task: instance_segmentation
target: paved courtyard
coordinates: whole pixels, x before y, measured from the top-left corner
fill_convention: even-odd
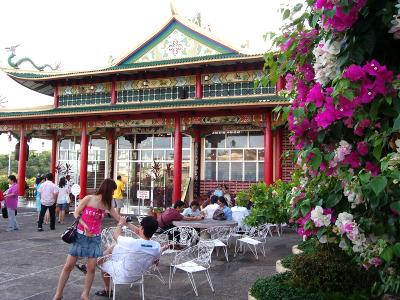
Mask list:
[[[28,208],[20,208],[17,219],[23,229],[12,232],[6,232],[6,220],[0,218],[0,300],[43,300],[52,299],[60,272],[65,261],[68,246],[60,239],[60,235],[65,229],[65,225],[56,224],[56,231],[50,231],[48,225],[44,226],[45,232],[36,232],[36,212]],[[196,297],[185,273],[177,271],[171,291],[167,285],[162,285],[157,279],[150,277],[145,278],[145,299],[247,299],[247,291],[251,284],[259,277],[274,274],[276,260],[291,253],[291,246],[299,242],[299,238],[294,232],[285,232],[282,238],[276,237],[270,238],[267,245],[267,253],[266,257],[261,256],[258,262],[250,252],[233,257],[233,247],[230,248],[229,262],[225,261],[221,251],[218,258],[214,253],[210,273],[216,293],[212,293],[203,273],[194,274],[200,297]],[[64,294],[64,300],[78,300],[83,287],[84,275],[76,268],[72,273]],[[117,290],[117,299],[139,299],[138,286],[131,289],[127,286],[119,286]],[[102,282],[98,271],[92,287],[91,299],[107,299],[93,295],[96,291],[102,288]],[[168,279],[169,269],[165,262],[161,264],[160,269],[164,277]],[[115,224],[112,219],[107,219],[105,226]],[[72,223],[72,215],[67,218],[67,224]]]

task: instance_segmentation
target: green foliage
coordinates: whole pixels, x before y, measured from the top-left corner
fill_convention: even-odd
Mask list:
[[[0,176],[0,190],[4,192],[4,191],[8,189],[9,185],[8,183],[8,179],[7,176]]]
[[[250,195],[248,190],[244,190],[239,192],[236,194],[235,202],[236,200],[236,205],[242,207],[246,207],[249,205],[251,196]]]
[[[308,291],[317,292],[342,292],[349,293],[361,290],[361,294],[369,290],[373,283],[377,278],[376,272],[364,270],[351,259],[345,252],[338,250],[327,250],[318,251],[314,253],[305,253],[295,256],[291,265],[291,269],[293,273],[292,281],[295,286],[300,287]]]
[[[294,258],[294,254],[291,254],[287,256],[282,259],[281,258],[281,263],[283,267],[288,268],[290,269]]]
[[[251,186],[247,192],[253,205],[249,216],[245,219],[245,223],[251,226],[256,226],[267,223],[279,224],[288,222],[289,218],[288,210],[289,208],[289,201],[288,192],[291,188],[289,184],[288,184],[280,180],[269,186],[264,183],[258,183]]]
[[[49,172],[50,164],[50,158],[51,154],[50,151],[45,151],[38,153],[34,151],[30,151],[29,159],[27,162],[26,177],[31,178],[35,177],[39,174],[45,174]],[[8,175],[8,154],[0,154],[0,175]],[[17,174],[18,170],[18,161],[14,160],[14,151],[11,154],[11,174]]]
[[[312,293],[308,293],[298,288],[291,286],[289,281],[291,277],[291,272],[285,272],[287,273],[278,274],[274,276],[265,278],[258,279],[252,286],[250,289],[250,294],[258,300],[302,300],[306,299],[311,300],[324,300],[325,298],[321,295]]]
[[[316,251],[317,245],[316,246],[317,241],[315,238],[311,238],[304,241],[299,244],[298,243],[298,248],[306,253],[312,253]]]

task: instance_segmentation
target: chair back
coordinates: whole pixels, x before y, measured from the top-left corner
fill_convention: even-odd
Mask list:
[[[116,242],[113,237],[116,227],[110,227],[102,230],[101,236],[102,246],[105,248],[107,248],[115,244]],[[139,238],[134,232],[129,229],[125,227],[123,227],[122,230],[122,235],[124,236],[128,236],[136,239]]]
[[[189,262],[193,262],[208,268],[211,260],[211,255],[214,249],[214,243],[207,241],[201,241],[196,245],[188,248],[176,254],[175,259],[174,257],[173,265],[176,265]]]
[[[222,241],[228,241],[231,236],[233,232],[233,230],[231,227],[225,226],[216,226],[218,227],[214,227],[210,228],[207,230],[211,237],[211,239],[218,239]]]
[[[177,245],[185,247],[190,247],[196,244],[196,243],[199,239],[198,233],[197,232],[193,227],[185,226],[178,226],[180,227],[175,227],[168,230],[163,233],[164,236],[165,234],[168,238],[168,243],[170,244]]]

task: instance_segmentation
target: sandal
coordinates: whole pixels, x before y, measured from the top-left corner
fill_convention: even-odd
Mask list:
[[[80,270],[80,271],[86,275],[87,271],[86,265],[84,264],[75,264],[75,267]]]
[[[97,296],[108,297],[109,295],[111,296],[113,295],[113,291],[102,290],[95,292],[96,297]]]

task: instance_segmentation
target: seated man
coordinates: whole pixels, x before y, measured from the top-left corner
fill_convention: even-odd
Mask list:
[[[220,207],[219,206],[217,203],[218,198],[217,196],[213,196],[212,198],[211,196],[211,204],[207,205],[202,211],[203,216],[204,214],[205,219],[212,219],[215,211],[216,210]]]
[[[159,216],[157,220],[160,228],[162,228],[164,231],[170,229],[174,227],[173,222],[174,221],[181,221],[179,220],[192,221],[200,220],[204,217],[202,216],[185,216],[180,213],[183,211],[184,206],[184,202],[180,201],[178,201],[174,204],[173,208],[169,208],[160,215]]]
[[[183,216],[187,217],[196,216],[200,216],[201,214],[199,207],[199,203],[197,201],[193,201],[190,203],[190,207],[186,208],[183,212]]]
[[[139,279],[142,270],[147,270],[152,265],[157,262],[160,257],[162,250],[158,242],[150,240],[153,235],[158,228],[158,222],[152,217],[147,217],[143,218],[140,224],[140,227],[138,227],[126,222],[126,218],[121,217],[121,220],[114,232],[113,236],[117,243],[105,251],[105,256],[98,259],[98,265],[102,271],[102,275],[104,286],[104,290],[96,292],[96,295],[101,296],[108,296],[109,292],[110,276],[117,282],[129,283]],[[143,257],[145,260],[140,262],[141,270],[139,270],[132,268],[127,268],[126,264],[127,260],[131,255],[133,260],[138,257]],[[140,237],[140,239],[122,236],[122,227],[125,225]],[[137,264],[137,261],[132,261],[132,265]]]

